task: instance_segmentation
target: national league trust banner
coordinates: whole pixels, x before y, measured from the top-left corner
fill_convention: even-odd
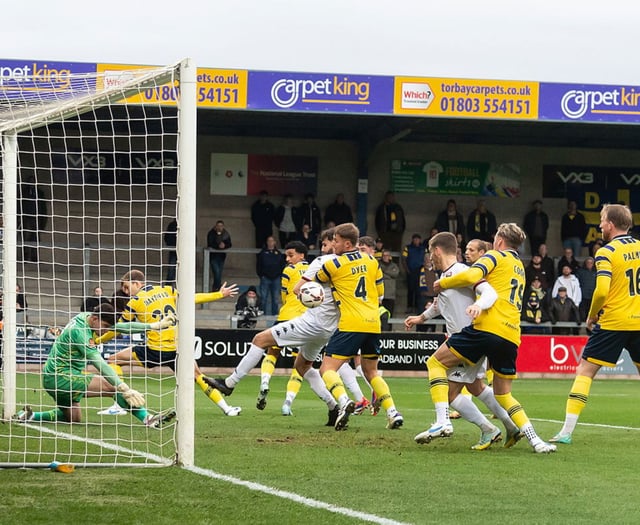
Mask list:
[[[289,193],[295,196],[302,196],[308,193],[317,194],[318,163],[317,157],[215,153],[211,155],[210,180],[210,195],[258,195],[262,190],[266,191],[271,195],[284,195]]]

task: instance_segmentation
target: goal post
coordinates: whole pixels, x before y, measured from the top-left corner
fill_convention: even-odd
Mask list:
[[[159,68],[106,67],[91,73],[59,72],[46,78],[22,76],[0,85],[0,172],[2,176],[2,291],[3,309],[1,395],[0,467],[50,466],[53,462],[87,466],[133,466],[192,465],[194,453],[193,352],[195,329],[195,299],[196,70],[192,60],[186,59],[177,64]],[[176,407],[177,418],[159,429],[148,427],[130,413],[111,416],[112,397],[88,396],[79,400],[81,422],[68,423],[55,411],[60,404],[44,389],[42,370],[57,333],[84,308],[85,301],[97,287],[105,291],[96,301],[116,301],[122,275],[135,268],[144,272],[147,285],[166,285],[168,249],[177,251],[176,277],[178,326],[176,332],[178,355],[176,374],[166,367],[151,370],[138,366],[122,367],[123,380],[144,394],[149,415]],[[104,358],[132,346],[145,345],[144,335],[133,334],[115,339],[99,347]],[[177,219],[176,248],[166,246],[163,238],[169,223]],[[17,422],[14,417],[27,404],[36,413],[38,421]],[[152,96],[168,88],[174,102]],[[87,369],[87,383],[96,370]]]

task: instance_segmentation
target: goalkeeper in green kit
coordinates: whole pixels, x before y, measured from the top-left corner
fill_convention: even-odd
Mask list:
[[[119,406],[131,411],[131,414],[148,427],[157,428],[175,417],[175,411],[171,409],[152,416],[144,406],[144,396],[124,383],[102,357],[95,340],[109,330],[125,333],[135,333],[150,330],[161,330],[175,325],[176,319],[173,314],[163,317],[160,321],[152,323],[116,323],[117,315],[111,304],[101,303],[90,313],[82,313],[74,317],[66,326],[53,344],[42,371],[43,387],[56,402],[57,408],[48,411],[34,412],[28,405],[16,415],[16,419],[21,422],[34,421],[61,421],[77,423],[81,421],[81,408],[79,403],[83,397],[114,397]],[[86,365],[93,365],[100,374],[85,374]]]

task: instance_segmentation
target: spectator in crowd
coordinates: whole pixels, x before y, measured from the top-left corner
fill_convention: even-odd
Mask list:
[[[432,227],[428,235],[423,241],[423,247],[427,252],[429,247],[429,242],[432,237],[438,233],[438,229],[436,227]],[[460,244],[458,241],[458,245],[460,246]]]
[[[528,297],[532,294],[536,295],[541,306],[543,308],[546,310],[548,306],[550,295],[547,289],[544,288],[540,279],[538,276],[534,276],[531,282],[525,289],[524,297]]]
[[[297,233],[295,241],[296,239],[306,245],[308,250],[315,250],[317,246],[317,234],[312,231],[310,225],[305,223],[302,227],[301,231]],[[307,262],[311,262],[314,257],[308,254],[307,258]]]
[[[41,190],[37,186],[33,176],[29,173],[18,186],[17,217],[18,242],[22,241],[23,245],[22,250],[22,261],[38,262],[38,250],[37,246],[39,238],[39,230],[46,227],[47,215],[46,203]]]
[[[28,307],[24,292],[20,284],[16,284],[16,312],[24,312]]]
[[[298,228],[298,224],[300,224],[299,213],[299,208],[294,206],[291,193],[284,196],[282,204],[276,209],[274,222],[279,231],[279,238],[280,246],[285,246],[291,241],[295,241]]]
[[[556,274],[554,261],[548,254],[548,249],[546,243],[544,243],[539,246],[538,254],[539,253],[542,259],[541,264],[544,274],[547,278],[550,285],[555,281]]]
[[[268,200],[268,191],[262,190],[259,195],[259,198],[251,205],[251,220],[255,228],[255,248],[263,248],[267,238],[273,234],[273,225],[275,218],[275,207],[273,203]]]
[[[523,229],[528,237],[530,245],[530,254],[539,254],[539,245],[546,243],[547,233],[549,225],[548,215],[542,210],[542,201],[538,199],[533,202],[531,210],[524,217]]]
[[[549,317],[538,296],[534,291],[527,296],[524,296],[527,298],[522,310],[521,320],[535,326],[522,326],[522,333],[527,334],[546,334],[550,333],[549,327],[541,326],[541,324],[549,321]]]
[[[596,251],[599,250],[604,244],[604,240],[603,242],[602,238],[597,238],[594,242],[590,244],[589,249],[589,256],[595,258]]]
[[[542,287],[546,290],[554,283],[555,279],[548,277],[545,270],[542,266],[542,258],[538,253],[532,256],[530,263],[525,268],[525,274],[526,286],[530,285],[534,277],[537,277],[541,283]]]
[[[566,265],[561,268],[561,273],[557,278],[554,284],[552,292],[552,297],[556,297],[560,288],[565,288],[568,297],[577,305],[581,304],[582,294],[580,284],[576,276],[574,275],[570,266]]]
[[[458,246],[463,254],[466,252],[466,246],[467,244],[464,239],[464,235],[462,233],[458,233],[457,235],[456,233],[456,241]],[[434,232],[432,229],[432,235],[430,236],[436,235],[434,234],[439,232]],[[461,261],[464,262],[466,261]]]
[[[166,247],[169,249],[168,254],[168,266],[164,284],[171,285],[175,285],[176,277],[177,254],[176,250],[177,238],[177,220],[173,219],[167,226],[163,236]]]
[[[595,261],[593,257],[587,257],[584,261],[582,266],[576,270],[576,276],[580,284],[582,299],[579,305],[581,319],[587,319],[592,299],[596,284],[596,274]]]
[[[239,318],[237,328],[255,328],[257,322],[257,318],[264,313],[262,310],[262,302],[255,286],[251,285],[244,293],[240,294],[235,306],[235,313]]]
[[[330,227],[330,222],[334,226],[345,223],[349,223],[353,222],[353,217],[351,209],[344,201],[344,194],[339,192],[336,196],[335,201],[326,208],[324,217],[324,221],[327,228]]]
[[[561,286],[550,302],[549,311],[549,316],[552,324],[559,322],[574,322],[579,325],[581,321],[580,315],[578,307],[568,295],[565,287]],[[553,327],[552,334],[565,335],[577,334],[579,330],[566,327]]]
[[[110,303],[110,299],[103,294],[103,290],[101,286],[96,286],[93,290],[93,295],[86,298],[83,303],[81,311],[88,312],[92,312],[96,306],[103,302]]]
[[[308,225],[312,235],[316,240],[321,230],[321,212],[319,207],[315,201],[315,195],[312,193],[307,193],[304,197],[303,203],[299,206],[298,217],[299,223],[297,229],[300,233],[304,225]]]
[[[260,279],[260,296],[266,315],[277,315],[279,310],[279,301],[281,286],[281,279],[282,271],[285,265],[285,256],[277,249],[275,239],[272,235],[266,238],[266,244],[258,255],[256,271]]]
[[[497,229],[496,218],[486,207],[486,202],[483,200],[479,200],[476,209],[471,212],[467,220],[467,239],[477,238],[488,242],[492,242]]]
[[[403,269],[406,273],[407,293],[407,312],[414,314],[424,309],[419,296],[419,285],[420,271],[424,263],[425,253],[422,243],[421,234],[413,233],[411,243],[403,248],[401,256],[401,262]]]
[[[429,253],[425,251],[422,267],[420,268],[419,283],[419,301],[417,305],[417,311],[420,312],[426,310],[434,302],[437,295],[434,290],[434,283],[438,277],[433,267],[433,264]],[[421,332],[435,332],[435,325],[432,325],[424,323],[420,323],[416,325],[416,331]]]
[[[566,265],[571,267],[572,273],[575,273],[577,269],[581,266],[579,261],[574,257],[574,252],[572,248],[568,247],[564,248],[564,252],[558,263],[558,276],[562,273],[561,268]]]
[[[229,233],[225,228],[225,224],[222,220],[218,220],[213,228],[208,232],[207,239],[207,246],[213,250],[210,254],[210,266],[213,276],[213,292],[218,291],[222,284],[222,274],[226,256],[225,250],[229,249],[232,245],[231,237]]]
[[[561,219],[561,237],[563,248],[572,248],[574,256],[580,256],[582,247],[587,231],[586,221],[584,215],[577,210],[577,203],[573,200],[568,202],[568,209]]]
[[[457,236],[459,234],[463,236],[465,232],[463,215],[458,211],[456,201],[453,199],[449,199],[446,208],[439,213],[436,219],[435,225],[436,233],[441,232],[450,232]]]
[[[384,297],[382,303],[385,309],[389,311],[390,317],[393,317],[395,307],[396,293],[396,279],[398,278],[400,270],[399,267],[392,259],[390,250],[382,250],[382,256],[379,263],[382,271],[384,286]]]
[[[374,257],[379,260],[383,259],[382,258],[383,253],[386,249],[383,242],[381,238],[376,238],[375,243]]]
[[[392,251],[397,252],[401,250],[403,234],[406,228],[406,224],[404,211],[401,205],[396,202],[395,192],[387,191],[384,197],[384,201],[377,207],[375,215],[375,224],[378,236],[383,240],[384,245]]]

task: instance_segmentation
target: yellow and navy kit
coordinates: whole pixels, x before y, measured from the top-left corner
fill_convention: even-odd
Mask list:
[[[481,257],[467,270],[450,277],[445,277],[440,280],[440,284],[443,289],[454,288],[473,285],[482,279],[486,280],[496,291],[498,298],[492,307],[482,311],[472,324],[477,330],[492,333],[519,345],[521,333],[520,326],[520,319],[525,283],[525,277],[524,266],[516,251],[512,250],[499,251],[495,250],[490,250]]]
[[[295,286],[309,267],[309,264],[305,261],[301,261],[293,265],[287,265],[283,270],[281,278],[281,295],[282,305],[279,311],[278,317],[278,321],[285,321],[297,317],[306,311],[306,307],[301,303],[293,292]]]
[[[596,285],[592,300],[589,317],[595,317],[600,313],[598,323],[603,330],[634,331],[640,330],[640,242],[629,235],[619,235],[596,252],[595,263],[597,272]]]
[[[158,321],[167,313],[176,311],[176,289],[172,286],[162,286],[146,285],[138,291],[136,295],[130,299],[121,315],[121,319],[125,321],[136,321],[147,323]],[[161,352],[170,351],[176,351],[176,339],[175,326],[159,331],[154,330],[147,332],[146,344],[150,349]]]
[[[384,295],[383,277],[378,261],[369,254],[364,254],[356,250],[332,258],[326,261],[316,275],[316,280],[322,283],[330,283],[335,301],[340,313],[338,328],[342,332],[380,333],[379,298]]]

